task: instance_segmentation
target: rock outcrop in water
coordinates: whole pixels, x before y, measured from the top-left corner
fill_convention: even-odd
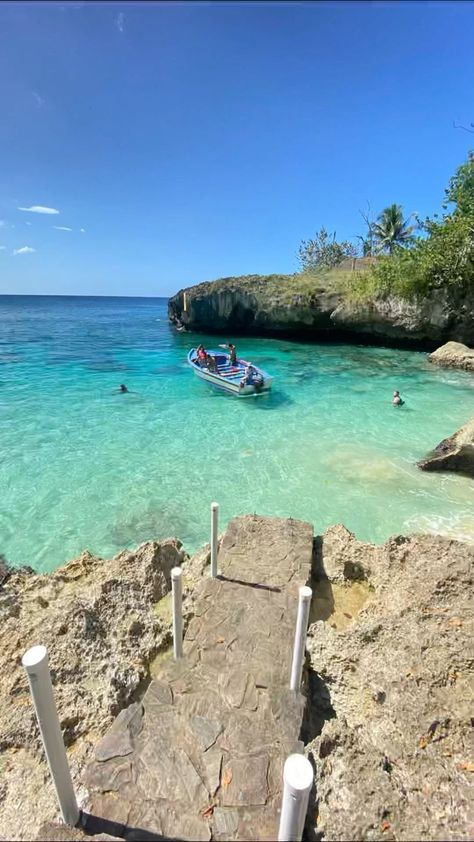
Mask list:
[[[474,372],[474,350],[459,342],[450,341],[429,355],[429,360],[439,366],[446,367],[458,368]]]
[[[382,548],[361,543],[341,525],[328,530],[318,543],[313,588],[321,596],[309,631],[310,689],[313,717],[308,724],[308,738],[317,733],[308,750],[316,766],[316,838],[327,840],[473,839],[474,815],[472,794],[473,758],[472,680],[474,660],[472,586],[474,551],[461,543],[427,535],[391,538]]]
[[[302,280],[297,276],[265,276],[251,275],[206,282],[181,290],[169,300],[168,310],[171,321],[183,323],[188,328],[231,335],[239,333],[259,335],[298,335],[319,338],[345,338],[349,340],[401,344],[435,345],[452,339],[474,345],[474,289],[467,295],[455,290],[436,290],[418,300],[410,301],[392,296],[378,297],[365,305],[351,302],[346,291],[335,283],[326,282],[324,277]]]
[[[474,417],[451,436],[441,441],[431,453],[417,463],[421,469],[431,471],[454,471],[474,478]]]

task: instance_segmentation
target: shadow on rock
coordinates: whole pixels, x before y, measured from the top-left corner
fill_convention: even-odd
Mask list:
[[[311,586],[313,593],[310,612],[310,624],[320,620],[326,621],[333,614],[335,607],[335,601],[331,582],[325,570],[323,560],[323,538],[317,535],[314,540],[313,549],[312,570],[310,586]]]

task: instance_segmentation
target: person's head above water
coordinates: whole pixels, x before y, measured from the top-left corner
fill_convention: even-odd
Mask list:
[[[128,389],[126,385],[122,384],[121,383],[119,388],[121,393],[122,392],[128,392]]]
[[[399,395],[399,391],[397,390],[396,389],[393,393],[393,397],[398,397]]]

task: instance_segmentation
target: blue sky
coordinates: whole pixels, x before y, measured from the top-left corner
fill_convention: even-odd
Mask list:
[[[453,119],[467,125],[474,120],[474,3],[270,3],[1,3],[0,98],[0,293],[166,295],[192,283],[225,275],[295,271],[298,244],[324,225],[342,238],[355,238],[364,228],[358,211],[370,200],[374,212],[395,201],[423,216],[438,210],[450,175],[474,145],[474,136],[453,128]],[[57,209],[57,214],[38,212],[30,208]]]

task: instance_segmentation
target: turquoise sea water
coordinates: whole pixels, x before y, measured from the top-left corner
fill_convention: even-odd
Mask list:
[[[186,351],[198,341],[215,347],[216,338],[177,333],[168,325],[164,299],[137,299],[0,297],[0,551],[12,563],[27,563],[40,570],[50,570],[87,548],[104,557],[148,539],[177,535],[190,551],[208,540],[210,502],[217,499],[221,507],[221,526],[234,514],[253,512],[309,519],[318,531],[341,521],[362,539],[381,542],[394,533],[429,530],[474,540],[474,482],[457,476],[422,473],[413,463],[474,414],[474,376],[437,368],[428,363],[426,354],[360,346],[308,344],[269,339],[241,339],[237,352],[275,374],[274,390],[267,396],[240,400],[211,389],[196,378],[186,364]],[[407,404],[399,410],[390,406],[393,389],[399,388]],[[122,395],[113,391],[124,382],[134,393]]]

